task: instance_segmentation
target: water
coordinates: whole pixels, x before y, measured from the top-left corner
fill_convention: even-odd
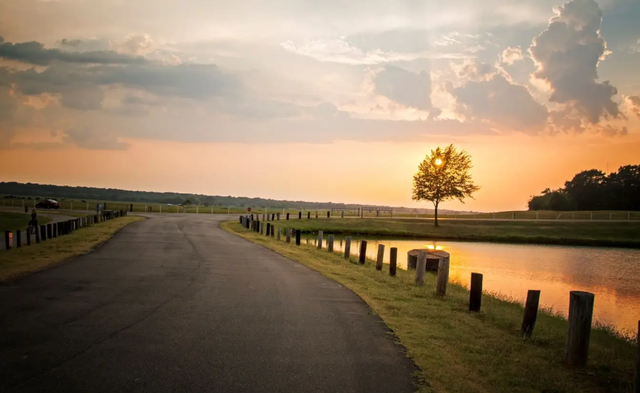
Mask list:
[[[485,291],[496,292],[523,302],[529,289],[541,290],[541,306],[550,307],[566,316],[569,305],[569,292],[573,290],[587,291],[595,294],[594,320],[615,326],[618,330],[636,332],[640,318],[640,250],[588,247],[525,245],[444,241],[436,242],[409,240],[368,240],[367,257],[376,260],[378,244],[385,245],[385,263],[389,262],[390,247],[398,247],[398,268],[407,269],[407,252],[412,249],[431,247],[441,249],[450,253],[450,279],[469,286],[471,271],[484,274],[483,287]],[[355,256],[359,253],[359,241],[353,239],[350,252]],[[335,251],[343,251],[344,241],[336,238],[334,246]],[[315,243],[315,239],[306,239],[310,243]]]

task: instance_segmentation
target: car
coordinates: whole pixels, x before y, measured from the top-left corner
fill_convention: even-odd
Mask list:
[[[51,199],[46,199],[36,204],[35,207],[41,209],[56,209],[60,208],[60,203],[55,200]]]

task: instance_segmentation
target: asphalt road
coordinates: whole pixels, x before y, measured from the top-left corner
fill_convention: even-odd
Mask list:
[[[218,223],[224,216],[161,215],[130,225],[96,251],[31,276],[0,286],[0,391],[23,392],[414,392],[414,366],[380,320],[357,295],[338,284],[299,264],[220,229]]]

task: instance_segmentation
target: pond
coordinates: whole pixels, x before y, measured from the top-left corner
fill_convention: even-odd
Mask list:
[[[523,302],[529,289],[541,290],[540,305],[552,308],[566,316],[569,305],[569,292],[573,290],[587,291],[595,294],[594,320],[614,326],[617,330],[636,332],[640,318],[640,250],[610,248],[503,244],[495,243],[413,240],[368,240],[367,255],[370,259],[376,259],[378,244],[385,245],[385,263],[389,263],[389,251],[391,247],[398,247],[398,268],[407,269],[407,251],[419,248],[438,248],[450,253],[450,281],[457,281],[469,287],[471,272],[483,273],[483,290],[491,292],[496,292]],[[351,247],[352,256],[358,254],[360,241],[353,239]],[[334,245],[335,251],[343,251],[344,243],[341,239],[336,239]],[[306,238],[306,242],[315,243],[315,238]]]

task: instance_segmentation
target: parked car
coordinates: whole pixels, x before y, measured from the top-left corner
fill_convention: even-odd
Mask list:
[[[51,199],[46,199],[36,204],[35,207],[41,209],[56,209],[60,208],[60,203],[55,200]]]

